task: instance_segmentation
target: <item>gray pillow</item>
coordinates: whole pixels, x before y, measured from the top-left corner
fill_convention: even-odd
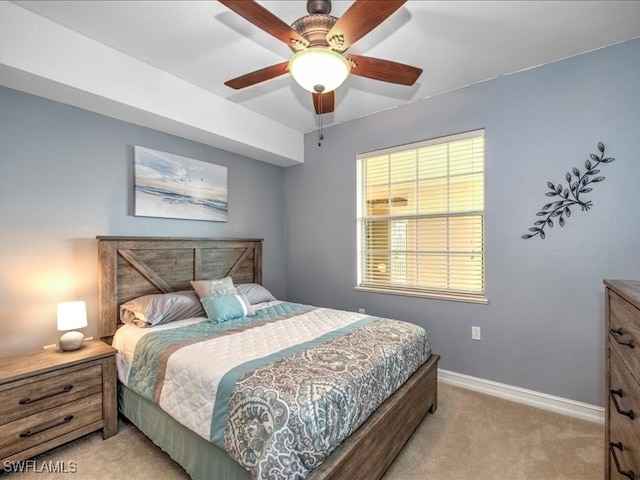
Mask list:
[[[236,286],[238,293],[244,294],[248,298],[249,302],[253,305],[264,302],[275,301],[276,299],[271,293],[271,292],[261,285],[254,283],[249,283],[247,284],[240,284]]]
[[[152,294],[139,297],[124,303],[120,306],[120,318],[123,323],[132,323],[144,327],[148,327],[188,318],[206,316],[206,313],[196,292],[191,290],[161,294]]]

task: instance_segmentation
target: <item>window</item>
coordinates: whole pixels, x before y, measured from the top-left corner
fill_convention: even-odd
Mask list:
[[[357,195],[358,251],[358,287],[389,293],[432,296],[459,300],[485,302],[484,267],[484,129],[358,155]]]

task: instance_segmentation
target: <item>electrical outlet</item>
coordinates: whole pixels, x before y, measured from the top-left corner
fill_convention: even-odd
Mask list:
[[[365,313],[365,309],[363,308],[359,308],[358,311],[358,313],[363,314]]]
[[[476,326],[472,326],[472,339],[475,340],[481,340],[481,327]]]

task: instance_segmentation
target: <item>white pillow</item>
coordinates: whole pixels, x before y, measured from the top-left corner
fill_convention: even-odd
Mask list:
[[[231,276],[219,279],[203,280],[195,280],[190,282],[200,299],[212,296],[234,295],[238,293],[234,285]]]

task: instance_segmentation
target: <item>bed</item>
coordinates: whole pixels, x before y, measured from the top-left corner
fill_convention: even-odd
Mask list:
[[[432,353],[423,329],[405,322],[270,299],[247,305],[254,315],[223,322],[210,321],[210,304],[203,300],[207,315],[144,328],[121,324],[120,305],[140,297],[193,290],[195,280],[230,279],[235,286],[262,285],[262,240],[129,237],[98,237],[100,276],[100,337],[118,348],[118,410],[186,470],[193,479],[303,478],[313,479],[380,479],[422,419],[437,409],[437,355]],[[380,393],[371,389],[370,375],[358,362],[371,364],[367,348],[382,352],[387,362],[382,377],[389,391]],[[333,381],[309,380],[313,386],[302,388],[312,371],[329,368],[338,363],[343,374],[362,383],[355,387],[335,388]],[[176,363],[181,357],[210,358],[205,348],[228,353],[220,357],[213,368],[198,368],[186,375],[183,366]],[[332,361],[333,347],[340,349],[349,344],[354,348],[349,366]],[[243,348],[226,346],[227,337],[236,337],[240,331],[251,338]],[[351,401],[342,390],[365,392],[364,400],[354,407],[341,408]],[[262,354],[262,337],[283,343],[274,354]],[[220,363],[229,363],[236,353],[239,359],[222,374],[209,372]],[[396,346],[390,339],[404,336],[419,347]],[[286,385],[274,396],[273,389],[282,386],[285,376],[294,379],[297,391]],[[201,387],[193,392],[177,382],[180,376]],[[299,326],[303,332],[282,334],[283,327]],[[343,415],[355,423],[342,427],[337,420]],[[297,405],[281,403],[289,393]],[[411,371],[399,372],[400,364],[406,364]],[[252,424],[240,425],[241,418],[248,417]],[[148,374],[151,363],[162,367]],[[211,405],[198,397],[210,397]],[[227,402],[232,409],[218,408]]]

